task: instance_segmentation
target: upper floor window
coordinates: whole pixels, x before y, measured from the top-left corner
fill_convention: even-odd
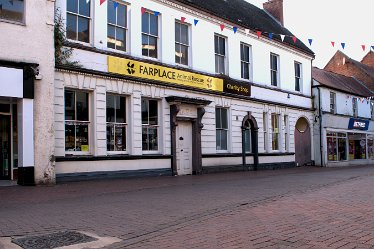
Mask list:
[[[153,58],[158,58],[158,32],[159,34],[158,25],[158,14],[157,16],[154,14],[147,11],[142,15],[142,55],[145,56]]]
[[[106,99],[106,110],[107,132],[107,151],[126,151],[127,125],[126,97],[114,95],[107,94]]]
[[[185,24],[183,24],[179,22],[175,22],[175,60],[177,64],[186,65],[188,65],[189,56],[189,26]]]
[[[227,150],[228,148],[228,110],[225,108],[216,107],[216,149],[219,150]]]
[[[25,8],[24,0],[11,0],[7,1],[4,0],[0,1],[0,19],[6,20],[10,21],[23,23],[24,21],[24,11],[25,13],[24,6]]]
[[[127,6],[118,2],[111,0],[109,0],[108,3],[107,16],[108,20],[107,33],[107,47],[123,51],[126,51],[127,29]]]
[[[158,134],[159,126],[158,105],[158,101],[151,99],[142,99],[141,103],[142,117],[142,151],[158,151]]]
[[[216,35],[214,36],[215,46],[215,72],[219,74],[225,74],[226,72],[226,38],[218,35]]]
[[[66,26],[67,38],[73,40],[89,43],[90,35],[90,13],[91,15],[90,5],[91,1],[83,0],[67,0],[67,13]]]
[[[271,53],[270,56],[271,75],[271,85],[276,86],[280,85],[279,84],[279,56]]]
[[[352,98],[352,107],[353,115],[354,117],[358,117],[358,102],[357,104],[358,99],[356,98]]]
[[[301,83],[302,77],[301,78],[302,69],[302,65],[300,63],[296,62],[294,63],[295,73],[295,91],[299,91],[300,93],[301,89],[301,85],[302,81]]]
[[[251,79],[251,46],[242,43],[240,44],[241,62],[241,78],[249,80]]]
[[[330,113],[331,113],[335,114],[336,112],[336,94],[334,92],[330,92]]]
[[[87,92],[71,90],[65,90],[65,151],[74,152],[89,152],[89,128],[90,124],[89,111],[89,95]]]

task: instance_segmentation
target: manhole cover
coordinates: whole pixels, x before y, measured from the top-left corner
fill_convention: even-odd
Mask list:
[[[31,236],[17,239],[13,239],[12,242],[16,244],[25,249],[51,249],[59,247],[72,245],[76,244],[92,242],[98,239],[77,232],[69,231],[65,231],[63,232],[59,232],[45,235],[35,236]]]

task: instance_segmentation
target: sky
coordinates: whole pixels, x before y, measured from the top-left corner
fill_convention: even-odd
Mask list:
[[[313,62],[313,66],[323,68],[335,53],[339,49],[353,59],[360,61],[370,50],[374,43],[374,0],[283,0],[284,4],[284,20],[285,26],[305,44],[316,53],[316,57]],[[245,0],[261,8],[262,8],[262,3],[267,0]],[[314,39],[310,47],[308,41],[309,38]],[[342,49],[341,43],[346,43],[345,49]],[[366,49],[364,52],[361,45],[366,45]],[[335,43],[335,48],[330,44],[333,40]]]

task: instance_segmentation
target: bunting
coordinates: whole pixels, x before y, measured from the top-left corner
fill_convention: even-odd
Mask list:
[[[234,34],[236,34],[238,28],[237,27],[233,27]]]
[[[273,33],[270,32],[268,36],[271,41],[273,38]]]
[[[185,17],[181,17],[181,23],[183,24],[185,22],[186,18]]]
[[[262,34],[262,31],[257,31],[256,33],[258,37],[259,40]]]
[[[222,32],[223,31],[225,26],[223,25],[225,24],[220,24],[220,28]]]
[[[194,25],[196,26],[199,21],[200,20],[194,19]]]
[[[311,47],[313,40],[314,39],[308,39],[308,41]]]
[[[336,42],[332,41],[331,42],[332,47],[335,47],[335,43]]]
[[[101,5],[107,0],[100,0],[100,5]]]
[[[346,43],[345,45],[345,43],[341,43],[342,48],[344,51],[345,48]]]

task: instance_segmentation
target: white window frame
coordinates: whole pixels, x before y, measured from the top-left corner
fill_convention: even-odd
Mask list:
[[[183,44],[185,43],[177,42],[175,39],[175,53],[177,53],[177,45],[183,46],[188,48],[187,57],[188,55],[187,61],[187,65],[180,63],[176,61],[175,60],[176,65],[184,67],[188,67],[190,66],[191,58],[191,38],[191,25],[187,23],[182,23],[181,21],[177,20],[175,20],[175,24],[183,25],[187,26],[188,44]]]
[[[125,133],[126,139],[126,150],[122,151],[109,151],[106,145],[108,155],[113,154],[128,154],[129,146],[129,121],[128,123],[129,115],[129,97],[125,95],[114,94],[112,93],[108,93],[105,95],[118,96],[122,98],[125,98],[125,103],[126,107],[125,108],[126,114],[125,119],[126,117],[126,121],[125,123],[111,122],[107,122],[106,120],[106,126],[107,128],[108,124],[111,124],[115,126],[118,125],[127,127],[126,128],[126,135]],[[108,142],[107,139],[106,141]],[[107,130],[106,131],[107,133]]]
[[[289,117],[288,115],[284,115],[284,134],[285,144],[284,142],[285,147],[285,151],[288,152],[289,150]]]
[[[227,152],[229,151],[229,147],[230,141],[229,142],[230,122],[229,124],[230,118],[230,113],[229,108],[224,107],[220,106],[216,106],[215,108],[215,112],[217,112],[217,109],[224,110],[226,110],[227,118],[227,128],[221,128],[223,127],[217,128],[217,120],[215,117],[216,127],[216,135],[217,137],[217,133],[218,129],[220,131],[225,130],[226,132],[226,139],[227,143],[226,145],[226,149],[217,149],[218,145],[218,141],[216,139],[216,151],[219,152]],[[222,114],[221,117],[222,119]],[[220,122],[222,123],[221,120]]]
[[[330,92],[330,113],[335,114],[336,114],[336,93],[334,92]]]
[[[92,42],[92,33],[93,27],[92,23],[93,7],[91,3],[94,1],[90,0],[89,3],[90,7],[90,16],[85,16],[78,13],[71,12],[67,10],[67,0],[66,3],[66,15],[65,26],[66,38],[70,41],[75,42],[73,43],[78,43],[86,45],[90,45]],[[76,39],[73,39],[67,38],[67,16],[68,14],[75,15],[75,16],[84,18],[88,19],[89,27],[89,29],[88,42],[80,41],[78,39],[78,31],[76,34]],[[78,9],[79,7],[79,1],[87,1],[85,0],[78,0]],[[77,20],[77,26],[76,26],[78,29],[78,17]],[[79,8],[78,11],[79,13]]]
[[[227,37],[220,35],[215,33],[214,36],[214,48],[215,58],[218,56],[224,59],[223,66],[224,64],[224,71],[223,73],[219,72],[217,72],[216,67],[217,67],[216,63],[216,59],[215,62],[215,73],[217,74],[221,74],[228,75],[228,58],[227,53],[228,55],[227,41]],[[215,44],[215,40],[216,36],[218,39],[222,39],[224,40],[225,48],[225,54],[217,54],[215,51],[216,49]]]
[[[26,23],[26,2],[29,0],[24,0],[23,3],[23,13],[22,20],[20,21],[11,20],[3,18],[0,18],[0,22],[5,22],[15,24],[21,25],[25,25]]]
[[[274,53],[270,53],[270,80],[271,86],[280,88],[280,60],[279,55],[278,55]],[[273,57],[276,58],[277,68],[276,70],[272,68],[272,59]],[[276,85],[274,85],[272,81],[273,79],[272,75],[273,75],[274,71],[276,75]]]
[[[90,120],[93,120],[92,115],[92,104],[91,97],[92,99],[91,92],[78,89],[66,88],[64,90],[64,149],[65,155],[91,155],[94,144],[92,133],[92,121]],[[67,120],[65,118],[65,108],[66,110],[65,103],[65,91],[79,92],[83,92],[88,94],[88,120],[90,121]],[[77,123],[88,124],[88,151],[66,151],[66,131],[65,133],[66,122],[72,122]],[[76,96],[75,94],[74,104],[76,105]],[[76,106],[75,108],[75,113],[76,111]]]
[[[272,151],[280,151],[280,119],[280,115],[276,113],[271,113],[271,133],[272,147]],[[274,149],[273,144],[273,135],[276,134],[277,138],[277,149]],[[273,125],[273,121],[272,117],[275,116],[277,120],[276,119],[277,128],[274,127]],[[276,133],[275,129],[278,129],[278,130]]]
[[[148,105],[149,107],[149,100],[152,100],[157,102],[157,117],[158,115],[157,121],[157,125],[143,124],[142,119],[142,110],[141,113],[141,120],[142,128],[141,126],[142,131],[141,133],[143,138],[143,128],[144,127],[156,127],[157,129],[157,150],[143,150],[143,139],[142,140],[142,153],[145,154],[159,154],[161,150],[161,117],[160,113],[161,107],[161,101],[158,99],[147,97],[142,97],[141,99],[141,103],[143,100],[147,100],[148,101]],[[148,114],[148,122],[149,120],[149,113]],[[149,108],[148,107],[148,112],[149,112]]]
[[[298,92],[302,92],[303,86],[303,70],[302,63],[296,61],[294,62],[295,74],[295,88],[294,90]],[[297,67],[298,65],[299,69],[300,75],[297,75],[296,65]],[[298,90],[296,89],[297,83],[298,81],[298,85],[299,89]]]
[[[129,13],[128,8],[129,10],[129,4],[124,2],[120,0],[108,0],[108,3],[109,5],[109,1],[116,2],[120,5],[121,5],[125,6],[126,10],[126,27],[115,24],[109,22],[109,18],[107,15],[107,40],[108,38],[108,26],[113,26],[115,29],[116,31],[116,28],[120,28],[125,30],[125,38],[126,36],[125,45],[125,50],[121,50],[114,48],[109,48],[108,45],[108,41],[106,44],[108,50],[110,50],[121,53],[128,53],[129,49],[129,34],[128,30],[129,20]],[[118,8],[116,10],[116,21],[117,23],[117,18]]]
[[[161,39],[160,34],[160,19],[161,13],[159,13],[157,17],[157,25],[158,29],[157,36],[154,35],[149,33],[143,32],[142,27],[142,19],[141,22],[141,46],[142,44],[142,36],[145,35],[149,37],[157,38],[156,39],[156,45],[157,49],[156,53],[157,55],[158,56],[154,57],[149,56],[149,49],[148,52],[148,56],[144,55],[143,56],[143,51],[142,53],[142,57],[153,60],[160,60],[161,43],[160,40]],[[143,15],[147,15],[146,14],[150,15],[154,15],[154,12],[150,10],[146,10]]]
[[[267,112],[263,112],[263,124],[264,140],[264,151],[267,152],[268,150],[268,114]]]
[[[252,46],[248,44],[241,42],[240,45],[240,51],[241,69],[241,78],[245,80],[252,81],[253,79],[252,61]],[[242,51],[242,46],[244,47],[248,47],[248,61],[243,61],[242,58],[243,57],[242,55],[243,49]],[[248,68],[248,74],[249,72],[248,78],[243,77],[243,64],[247,64],[246,65]]]

